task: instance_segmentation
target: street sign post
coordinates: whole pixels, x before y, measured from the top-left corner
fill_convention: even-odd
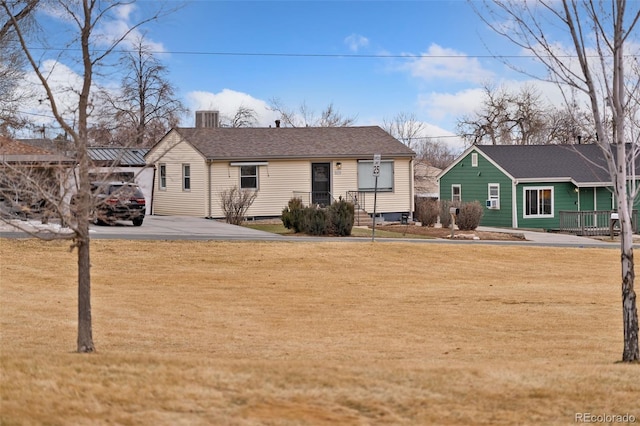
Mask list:
[[[380,172],[381,155],[379,154],[375,154],[373,160],[373,176],[377,178],[379,176]]]
[[[374,154],[373,161],[373,168],[372,173],[375,178],[374,195],[373,223],[372,232],[372,242],[375,241],[376,214],[377,193],[378,179],[380,172],[381,154]]]

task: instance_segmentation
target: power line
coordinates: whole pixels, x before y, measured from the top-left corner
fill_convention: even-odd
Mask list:
[[[158,51],[150,50],[149,53],[154,54],[166,54],[192,56],[228,56],[251,57],[289,57],[294,58],[298,57],[303,58],[343,58],[366,59],[476,59],[534,59],[540,57],[535,55],[447,55],[405,54],[342,54],[304,53],[264,52],[233,52],[211,51],[187,51],[183,50],[163,51]],[[32,47],[31,50],[47,51],[70,52],[80,52],[80,49],[75,48]],[[553,55],[557,58],[576,58],[578,55],[570,55]],[[139,53],[135,50],[119,49],[118,52],[125,53]],[[106,50],[94,50],[94,52],[106,52]],[[600,55],[591,55],[595,58],[600,57]],[[636,55],[624,55],[630,57],[636,57]]]

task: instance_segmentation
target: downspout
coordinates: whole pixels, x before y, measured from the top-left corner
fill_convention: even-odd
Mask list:
[[[518,181],[513,179],[512,194],[512,227],[516,229],[518,228],[518,224],[517,203],[517,189]]]
[[[412,222],[413,220],[413,216],[415,208],[415,186],[414,159],[415,158],[411,157],[410,162],[410,171],[409,169],[410,177],[410,194],[409,217]]]
[[[153,174],[151,198],[150,213],[152,216],[154,213],[154,202],[155,194],[156,176],[157,166],[158,165],[154,164],[153,169]]]
[[[211,219],[212,217],[212,190],[211,186],[212,180],[212,176],[211,172],[212,164],[210,160],[208,160],[207,163],[207,187],[208,207],[208,211],[207,218]]]

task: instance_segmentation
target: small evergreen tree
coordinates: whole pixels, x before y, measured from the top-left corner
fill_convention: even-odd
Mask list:
[[[329,225],[328,215],[325,209],[307,207],[304,211],[304,232],[308,234],[317,236],[324,235],[328,235]]]
[[[329,231],[334,235],[341,236],[346,236],[350,235],[354,224],[355,210],[354,205],[340,198],[341,199],[332,203],[328,210],[329,213],[330,227]]]
[[[288,206],[283,209],[281,219],[285,228],[294,230],[294,232],[299,233],[303,231],[303,227],[304,209],[301,198],[294,197],[288,201]]]

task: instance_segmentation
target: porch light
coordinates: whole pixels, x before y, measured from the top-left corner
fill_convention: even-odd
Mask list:
[[[336,168],[339,170],[341,170],[342,166],[342,163],[341,162],[337,162],[336,164]]]

